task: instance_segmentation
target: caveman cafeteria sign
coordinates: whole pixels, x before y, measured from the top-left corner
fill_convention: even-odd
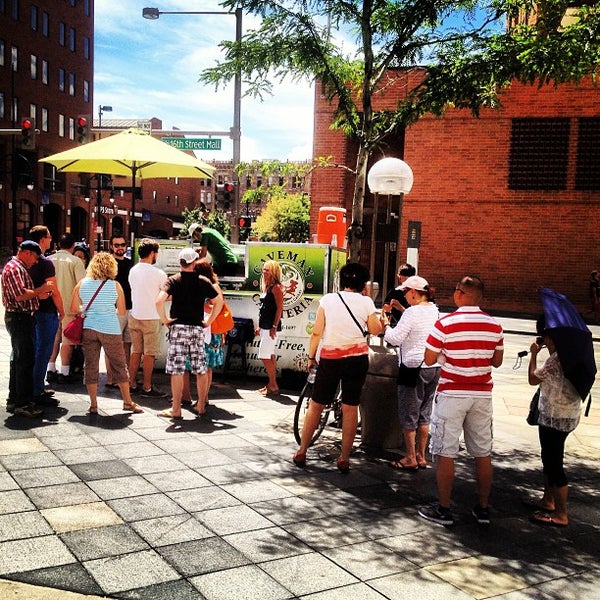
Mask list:
[[[235,317],[252,317],[256,326],[258,319],[258,310],[261,295],[260,284],[263,264],[269,260],[276,260],[281,266],[284,291],[284,302],[282,318],[282,330],[278,335],[276,351],[278,371],[285,368],[302,371],[306,365],[309,338],[315,321],[319,297],[331,290],[334,278],[346,259],[346,253],[325,245],[265,243],[249,243],[246,248],[247,278],[243,291],[235,292],[226,290],[225,295]],[[247,347],[247,355],[250,375],[264,373],[264,367],[257,354],[259,341],[258,336]]]

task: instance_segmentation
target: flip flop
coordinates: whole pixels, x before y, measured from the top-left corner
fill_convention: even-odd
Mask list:
[[[98,414],[98,410],[97,407],[91,408],[93,407],[89,407],[87,411],[87,414],[93,415],[97,415]]]
[[[568,523],[567,524],[558,522],[554,520],[552,516],[544,512],[536,512],[530,516],[530,521],[539,525],[555,527],[562,528],[567,527]]]
[[[389,463],[388,463],[390,467],[396,470],[402,471],[413,472],[417,472],[419,468],[419,466],[418,465],[412,466],[406,466],[399,461],[393,461]]]
[[[530,496],[526,496],[521,499],[521,503],[526,507],[536,509],[537,511],[548,512],[554,512],[554,509],[551,509],[542,505],[540,501]]]
[[[171,409],[167,409],[157,413],[157,416],[171,419],[176,420],[183,420],[183,416],[181,415],[177,416],[173,414]]]
[[[125,411],[129,411],[135,414],[140,414],[144,412],[142,408],[139,407],[136,403],[132,402],[131,404],[123,404],[123,410]]]

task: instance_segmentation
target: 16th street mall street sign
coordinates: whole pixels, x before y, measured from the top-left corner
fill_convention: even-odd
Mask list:
[[[216,151],[221,150],[221,138],[192,138],[170,137],[163,137],[162,141],[180,150],[214,150]]]

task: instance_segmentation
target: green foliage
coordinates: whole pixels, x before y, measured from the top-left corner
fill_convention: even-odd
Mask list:
[[[309,240],[310,205],[309,197],[305,194],[287,194],[281,190],[273,189],[271,196],[261,214],[257,217],[253,227],[253,233],[262,241],[297,242],[305,242]]]
[[[230,239],[231,231],[230,225],[226,217],[222,211],[216,210],[211,212],[203,211],[198,207],[191,209],[183,208],[182,215],[184,226],[180,233],[180,238],[185,238],[189,236],[188,232],[189,226],[193,223],[198,223],[214,229],[220,232],[226,239]]]
[[[356,173],[351,223],[361,225],[368,160],[374,152],[385,149],[386,138],[399,133],[426,113],[441,115],[450,107],[466,109],[477,115],[482,107],[499,106],[501,90],[515,80],[538,85],[576,81],[587,75],[595,76],[600,62],[600,3],[583,3],[564,0],[461,0],[362,0],[358,2],[334,2],[326,0],[224,0],[221,5],[227,10],[241,9],[262,19],[258,28],[246,31],[240,41],[225,41],[221,43],[225,59],[200,74],[201,81],[223,87],[239,73],[247,95],[259,97],[272,93],[273,81],[294,80],[318,81],[320,93],[333,103],[335,109],[333,126],[358,142],[356,165],[345,165]],[[403,91],[396,107],[376,108],[373,104],[380,90],[395,87]],[[537,21],[517,26],[515,18],[522,13],[537,14]],[[562,20],[568,7],[574,17],[568,23]],[[351,260],[360,245],[351,239]],[[506,27],[508,19],[514,26]]]

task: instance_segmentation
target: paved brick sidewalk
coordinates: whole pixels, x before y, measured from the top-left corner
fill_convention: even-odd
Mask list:
[[[87,399],[83,385],[62,386],[57,393],[62,405],[39,422],[7,416],[0,402],[0,579],[0,598],[79,598],[79,594],[132,599],[261,599],[306,598],[325,600],[344,598],[501,598],[511,600],[529,598],[600,599],[599,525],[600,387],[596,383],[592,413],[568,439],[567,468],[572,483],[570,527],[547,530],[529,523],[519,497],[541,483],[536,430],[523,422],[532,389],[526,385],[526,368],[512,370],[517,351],[528,348],[530,338],[508,333],[505,364],[495,374],[495,482],[492,496],[493,522],[490,528],[479,528],[469,514],[475,495],[470,460],[458,460],[455,494],[457,524],[449,530],[419,519],[416,507],[435,498],[434,470],[400,474],[357,450],[349,476],[338,474],[334,461],[339,433],[331,428],[310,455],[308,468],[300,471],[290,461],[294,446],[291,425],[296,396],[289,394],[267,400],[254,391],[257,385],[215,386],[207,420],[197,420],[190,414],[176,425],[155,415],[166,403],[139,398],[146,411],[142,416],[123,413],[117,393],[100,388],[100,416],[86,416]],[[2,322],[0,326],[0,386],[7,388],[10,344]],[[514,319],[504,325],[510,331],[534,331],[531,323]],[[159,384],[166,388],[167,378],[159,375]]]

